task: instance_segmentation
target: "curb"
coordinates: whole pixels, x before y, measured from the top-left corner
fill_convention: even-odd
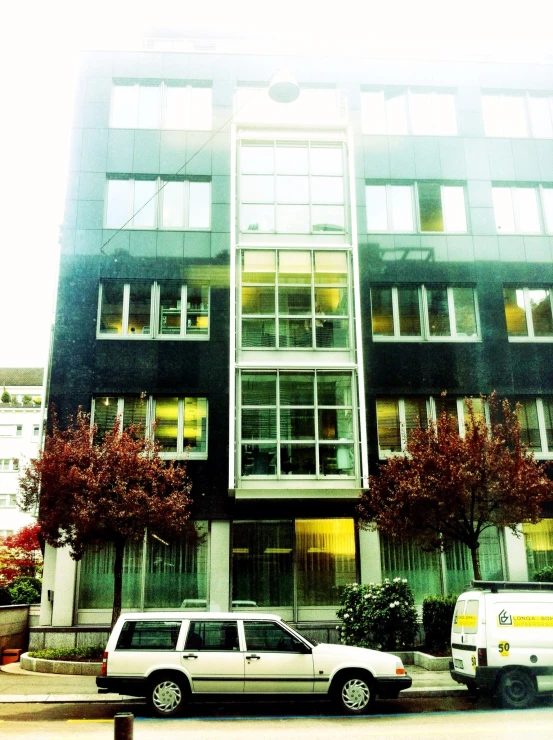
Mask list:
[[[70,661],[50,660],[39,658],[30,657],[27,652],[21,655],[20,660],[21,668],[30,672],[46,674],[89,676],[100,676],[101,662],[88,662]]]

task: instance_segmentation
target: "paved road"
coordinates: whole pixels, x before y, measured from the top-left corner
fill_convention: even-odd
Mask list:
[[[553,733],[553,703],[544,701],[534,709],[523,711],[507,711],[483,707],[473,700],[450,699],[446,700],[412,700],[378,703],[375,714],[369,717],[353,718],[332,715],[327,705],[327,715],[321,714],[321,705],[293,703],[294,712],[276,714],[274,705],[243,705],[241,713],[235,708],[220,715],[217,705],[204,705],[200,712],[194,710],[194,716],[171,720],[150,719],[136,704],[131,710],[137,714],[134,724],[134,740],[162,740],[189,737],[195,740],[257,740],[264,736],[272,740],[332,740],[347,734],[348,740],[385,738],[407,740],[411,738],[462,740],[473,738],[480,740],[518,740],[526,736],[536,740],[549,740]],[[102,705],[22,705],[0,706],[0,737],[22,740],[113,740],[113,709]]]

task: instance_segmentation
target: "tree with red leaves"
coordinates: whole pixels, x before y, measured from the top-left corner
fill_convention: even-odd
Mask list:
[[[425,551],[447,550],[456,542],[462,543],[471,551],[474,579],[480,579],[479,540],[485,530],[492,527],[507,528],[519,536],[517,525],[523,522],[537,523],[541,517],[542,503],[553,500],[553,483],[522,441],[516,406],[512,408],[506,399],[500,403],[494,393],[488,399],[491,423],[475,413],[472,402],[467,399],[466,431],[461,437],[457,419],[444,411],[436,421],[423,428],[418,421],[407,442],[404,453],[390,457],[370,479],[369,489],[363,495],[357,509],[361,527],[374,527],[394,537],[411,538]]]
[[[90,416],[79,409],[76,418],[69,417],[67,427],[61,430],[56,415],[52,412],[52,429],[39,456],[30,463],[21,480],[22,508],[27,511],[39,508],[39,522],[44,540],[53,547],[70,546],[72,559],[80,560],[87,548],[97,548],[112,542],[114,549],[114,587],[112,627],[121,612],[123,555],[127,541],[142,539],[146,528],[151,528],[161,535],[174,536],[190,533],[191,482],[187,478],[185,465],[160,459],[160,446],[144,435],[140,427],[121,428],[119,420],[99,439],[96,427],[90,425]]]
[[[16,578],[24,576],[29,577],[39,577],[42,569],[42,554],[38,536],[40,529],[40,525],[35,523],[22,528],[13,534],[3,538],[0,542],[0,585],[6,586]]]

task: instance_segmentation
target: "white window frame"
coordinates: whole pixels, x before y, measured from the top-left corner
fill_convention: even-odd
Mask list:
[[[375,418],[377,422],[377,437],[379,457],[381,459],[398,455],[404,454],[407,444],[407,431],[408,427],[407,423],[405,407],[405,401],[410,397],[380,397],[375,400]],[[401,447],[401,451],[392,451],[380,447],[380,436],[378,432],[378,415],[376,411],[378,400],[386,400],[397,401],[398,405],[398,412],[399,434]],[[427,418],[429,423],[436,423],[441,413],[441,408],[440,399],[433,396],[427,397],[419,395],[414,395],[413,398],[423,398],[426,402]],[[463,438],[466,432],[465,419],[465,397],[455,397],[454,400],[456,404],[458,424],[459,424],[459,435]],[[486,421],[489,425],[490,420],[488,403],[486,401],[484,405],[484,410]]]
[[[418,182],[389,182],[367,181],[365,189],[365,199],[367,204],[369,194],[368,187],[385,187],[387,229],[373,230],[368,219],[368,206],[366,227],[368,233],[412,233],[435,234],[468,234],[468,214],[465,184],[428,181],[440,186],[440,203],[444,227],[443,231],[422,231],[421,224]],[[395,229],[393,221],[393,188],[398,186],[411,188],[411,201],[413,230]],[[444,195],[444,190],[462,188],[463,195],[465,230],[448,230],[448,202]]]
[[[526,324],[528,332],[528,336],[517,336],[508,334],[508,338],[509,342],[540,342],[547,343],[553,342],[553,334],[544,336],[536,336],[534,332],[534,327],[530,299],[530,291],[535,290],[549,290],[549,296],[552,314],[553,316],[553,286],[535,286],[531,287],[527,286],[523,287],[518,285],[505,285],[504,288],[510,288],[514,290],[523,291],[523,299]]]
[[[542,138],[549,139],[553,138],[553,94],[549,91],[513,91],[482,91],[482,109],[486,136],[494,138]],[[508,123],[510,116],[506,110],[507,104],[506,98],[519,98],[522,103],[522,111],[524,119],[525,133],[517,133],[509,130]],[[550,133],[546,135],[537,132],[532,113],[532,102],[537,99],[544,99],[547,103],[549,110],[549,127]],[[485,98],[491,99],[495,97],[498,101],[494,120],[487,120]],[[499,120],[499,124],[496,129],[494,125]]]
[[[0,437],[21,437],[23,428],[21,424],[0,424]]]
[[[391,88],[369,88],[361,90],[361,115],[362,133],[366,135],[392,135],[443,136],[458,136],[459,132],[457,108],[455,91],[450,89],[445,90],[406,88],[403,92],[398,88],[398,97],[403,96],[406,125],[407,131],[396,132],[389,124],[386,113],[386,106],[384,102],[381,116],[384,126],[380,126],[377,130],[370,130],[374,127],[368,126],[367,94],[376,93],[385,94],[386,90]],[[430,107],[434,110],[440,98],[452,98],[455,122],[455,131],[441,129],[438,124],[439,117],[431,113],[430,117],[433,122],[432,130],[424,131],[414,131],[414,111],[413,96],[419,94],[430,96]]]
[[[116,230],[120,229],[131,230],[196,231],[209,231],[211,227],[211,180],[186,178],[174,179],[160,177],[154,178],[116,177],[108,176],[106,182],[104,216],[104,229],[109,230]],[[179,182],[184,184],[183,197],[183,215],[184,221],[182,225],[172,226],[165,226],[163,222],[163,197],[165,186],[172,182]],[[150,200],[154,200],[154,224],[145,226],[133,224],[137,212],[134,211],[134,188],[137,181],[154,182],[154,194]],[[127,218],[122,226],[118,226],[108,223],[109,197],[109,188],[110,182],[126,182],[128,187],[127,202]],[[193,183],[200,183],[209,185],[208,210],[208,224],[204,226],[190,226],[191,217],[190,202],[190,190]]]
[[[178,130],[207,131],[212,129],[213,123],[213,109],[212,86],[205,84],[171,84],[164,82],[157,84],[146,84],[147,80],[142,82],[137,81],[128,83],[115,81],[112,86],[110,113],[110,128],[126,129],[167,130]],[[140,87],[155,87],[160,88],[160,106],[157,112],[158,126],[153,129],[150,127],[138,126],[138,103],[140,91]],[[118,125],[115,120],[115,99],[117,87],[126,87],[136,90],[137,100],[136,106],[137,110],[137,117],[134,126]],[[184,125],[177,128],[167,125],[167,89],[176,87],[185,89],[184,112]],[[194,109],[198,103],[194,99],[193,89],[207,90],[211,91],[209,110],[209,115],[201,116],[199,120],[204,121],[204,125],[198,126],[197,119],[194,115]]]
[[[494,215],[496,226],[496,233],[500,235],[526,234],[531,235],[540,234],[544,232],[544,220],[541,211],[541,188],[537,188],[533,186],[507,185],[492,184],[492,197],[494,209]],[[519,191],[529,191],[533,192],[535,201],[537,221],[537,230],[533,231],[524,230],[521,225],[523,210],[518,194]],[[511,215],[511,219],[514,225],[514,230],[501,230],[498,223],[498,215],[497,202],[494,196],[500,196],[502,192],[508,192],[510,196]]]
[[[17,508],[17,495],[9,493],[0,493],[0,508]]]
[[[249,137],[245,137],[240,140],[238,163],[237,186],[238,198],[237,202],[238,232],[241,236],[250,235],[278,235],[292,238],[296,235],[302,237],[315,235],[320,236],[341,236],[348,233],[350,229],[350,210],[349,206],[348,155],[345,142],[331,138],[319,141],[315,138],[296,139],[288,141],[280,138],[254,139]],[[287,176],[276,174],[276,157],[273,155],[273,172],[264,174],[258,173],[242,173],[242,160],[241,156],[242,148],[256,146],[271,147],[275,153],[277,148],[283,146],[293,146],[299,144],[310,153],[312,149],[340,149],[342,157],[342,175],[312,173],[311,158],[309,153],[307,174],[297,176],[307,178],[308,195],[306,199],[300,203],[283,201],[278,199],[277,178]],[[242,200],[242,178],[247,176],[272,177],[274,182],[272,202],[265,203]],[[343,198],[341,203],[320,203],[314,202],[313,193],[313,178],[327,177],[341,180]],[[308,230],[281,231],[278,227],[278,208],[287,207],[302,206],[308,208]],[[262,206],[273,209],[273,229],[250,229],[243,227],[242,208],[249,205],[254,206]],[[342,229],[320,230],[314,228],[313,209],[325,207],[342,207],[344,216],[344,225]]]
[[[322,352],[350,352],[352,347],[352,273],[351,260],[349,251],[337,249],[319,249],[306,246],[293,251],[310,253],[311,279],[310,284],[304,283],[301,287],[310,289],[311,298],[310,312],[298,315],[281,313],[279,307],[279,289],[283,287],[294,287],[293,284],[279,282],[279,254],[290,250],[275,248],[277,249],[264,250],[253,247],[240,250],[239,257],[239,318],[238,345],[241,351],[247,352],[262,351],[309,352],[313,351]],[[245,252],[262,252],[269,251],[275,254],[275,277],[273,283],[244,283],[243,279],[242,258]],[[346,281],[344,285],[316,282],[315,278],[316,274],[324,275],[315,271],[315,254],[323,251],[344,253],[346,258]],[[311,322],[311,345],[303,347],[279,347],[279,324],[281,320],[285,322],[291,319]],[[256,319],[262,321],[273,321],[275,328],[275,347],[255,346],[246,346],[242,344],[244,319]],[[348,342],[346,347],[336,347],[318,346],[316,340],[317,322],[323,320],[348,321]],[[256,314],[248,313],[243,310],[242,291],[243,287],[262,288],[272,288],[274,292],[274,311],[270,314]],[[344,290],[347,296],[347,313],[326,315],[316,312],[316,290],[326,288]]]
[[[390,336],[372,334],[373,341],[382,342],[481,342],[481,332],[477,292],[476,287],[471,285],[422,285],[407,285],[401,286],[373,285],[370,292],[376,289],[390,289],[392,293],[392,303],[394,334]],[[401,336],[400,331],[400,321],[398,288],[407,287],[418,290],[419,302],[419,314],[421,329],[421,334],[416,336]],[[450,335],[431,335],[430,329],[427,292],[429,288],[447,289],[448,312]],[[476,336],[457,334],[454,298],[454,288],[472,288],[476,323]]]
[[[204,460],[208,458],[209,422],[209,403],[207,397],[198,394],[183,396],[176,393],[173,397],[178,398],[177,441],[177,452],[166,452],[160,451],[159,455],[163,459],[187,459]],[[186,398],[205,398],[206,404],[206,414],[205,451],[200,452],[186,449],[183,441],[184,431],[184,414]],[[146,420],[144,428],[144,433],[146,437],[155,441],[155,430],[154,430],[156,398],[163,398],[164,394],[149,395],[146,400]],[[125,396],[114,396],[117,400],[117,417],[123,420]],[[91,425],[94,424],[95,409],[97,401],[106,396],[97,396],[92,398]]]
[[[539,435],[540,435],[541,450],[532,449],[535,459],[553,459],[553,444],[549,448],[547,441],[547,429],[545,419],[545,413],[544,409],[543,398],[534,396],[517,399],[521,401],[534,401],[536,405]]]
[[[317,379],[319,374],[323,375],[334,371],[330,369],[316,369],[301,366],[284,370],[270,368],[244,368],[238,373],[237,394],[237,443],[236,447],[237,467],[237,478],[239,485],[245,481],[286,481],[291,488],[301,487],[314,481],[343,480],[351,481],[359,477],[360,464],[359,443],[358,410],[355,401],[357,396],[356,383],[356,374],[348,369],[336,368],[334,372],[341,372],[351,377],[351,404],[335,406],[319,403],[317,396]],[[280,405],[280,375],[289,373],[308,374],[314,377],[314,398],[313,405],[306,406]],[[242,373],[247,373],[276,375],[276,399],[274,404],[253,404],[244,406],[242,402]],[[288,440],[281,437],[280,418],[280,411],[287,408],[305,408],[313,410],[314,420],[314,439]],[[242,409],[275,410],[276,418],[276,439],[266,440],[245,440],[242,436]],[[352,440],[324,440],[319,437],[319,411],[325,409],[349,410],[352,415]],[[289,475],[281,470],[281,447],[287,444],[311,446],[315,447],[315,474]],[[275,445],[277,457],[274,474],[262,474],[242,475],[242,457],[245,445]],[[323,447],[341,446],[351,451],[353,458],[353,471],[351,475],[340,474],[332,475],[325,475],[319,472],[320,466],[320,452]]]
[[[197,313],[188,306],[188,283],[180,283],[181,297],[180,330],[178,334],[162,334],[159,329],[161,309],[161,286],[163,282],[178,282],[176,281],[153,281],[150,285],[150,331],[146,333],[128,333],[130,302],[131,281],[117,280],[108,281],[123,284],[122,323],[122,330],[120,334],[101,332],[101,323],[103,292],[103,282],[100,283],[98,301],[96,339],[141,341],[148,340],[172,341],[177,340],[207,341],[210,337],[211,291],[210,286],[203,284],[196,287],[208,290],[207,308],[203,308],[203,303]],[[208,320],[207,333],[194,333],[193,327],[188,326],[192,316],[205,315]]]

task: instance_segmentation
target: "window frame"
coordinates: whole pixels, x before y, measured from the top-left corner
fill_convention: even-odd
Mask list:
[[[363,86],[361,93],[361,127],[363,135],[374,135],[397,136],[401,135],[418,136],[459,136],[459,117],[457,107],[457,97],[456,90],[449,88],[444,89],[432,88],[396,88],[392,86],[376,87]],[[388,118],[385,98],[382,112],[384,125],[377,130],[370,130],[371,127],[367,125],[368,113],[366,99],[367,94],[381,93],[385,96],[386,92],[398,91],[397,97],[403,97],[403,107],[405,114],[406,131],[400,131],[390,130],[391,126]],[[415,125],[415,119],[413,95],[426,95],[431,97],[431,110],[430,117],[433,122],[432,130],[426,131],[414,131]],[[434,114],[438,99],[442,97],[452,98],[455,123],[455,131],[440,130],[438,125],[439,117]]]
[[[201,341],[209,340],[210,336],[211,302],[211,287],[207,284],[199,284],[170,280],[157,280],[151,282],[147,280],[122,280],[115,279],[100,281],[99,286],[96,331],[96,339],[141,341],[145,340],[178,341],[182,340]],[[129,333],[129,320],[131,285],[140,282],[150,284],[150,323],[148,332],[138,333]],[[108,282],[123,285],[123,293],[121,311],[121,333],[115,333],[101,330],[103,297],[103,286]],[[176,286],[180,284],[180,325],[178,333],[163,333],[160,329],[160,322],[163,318],[163,314],[172,309],[163,309],[161,303],[161,286],[165,283],[172,283]],[[200,302],[200,308],[196,310],[190,307],[188,299],[188,292],[190,288],[196,288],[202,291],[207,291],[207,308],[204,308],[204,302]],[[207,329],[205,333],[196,332],[190,322],[207,316]]]
[[[485,135],[491,138],[516,138],[553,139],[553,93],[549,91],[530,91],[514,90],[504,91],[484,90],[481,94],[482,111]],[[510,117],[504,112],[505,99],[510,97],[519,97],[522,102],[522,110],[525,126],[525,133],[513,133],[503,124],[499,129],[493,129],[498,117],[503,122]],[[539,135],[536,131],[536,127],[532,113],[532,101],[541,98],[548,102],[550,135]],[[495,112],[495,121],[486,120],[484,98],[499,98],[499,105]]]
[[[482,342],[478,300],[476,286],[472,285],[439,285],[424,284],[406,285],[371,285],[371,335],[374,342]],[[400,288],[417,289],[418,293],[420,335],[412,336],[401,335],[400,330],[399,294]],[[450,335],[434,335],[430,333],[430,324],[428,300],[428,290],[437,288],[446,289],[447,293],[448,316],[450,329]],[[392,310],[394,335],[384,335],[374,334],[373,325],[373,290],[392,290]],[[476,330],[475,336],[468,336],[457,332],[454,293],[456,288],[467,288],[472,289]]]
[[[166,231],[199,231],[206,232],[211,230],[212,212],[212,182],[210,177],[181,177],[147,176],[117,175],[113,173],[108,173],[106,180],[104,206],[103,228],[107,230]],[[183,225],[165,226],[163,220],[163,211],[165,186],[173,183],[183,183]],[[141,211],[135,211],[135,186],[136,182],[154,182],[154,194],[146,203],[153,202],[154,221],[152,225],[134,225],[135,216]],[[108,212],[110,208],[110,182],[127,182],[127,217],[123,225],[108,224]],[[209,195],[207,200],[208,214],[208,224],[204,226],[190,226],[191,216],[191,185],[196,183],[209,185]]]
[[[176,394],[174,397],[178,399],[177,436],[177,450],[165,452],[161,450],[159,454],[161,458],[170,460],[189,459],[204,460],[208,458],[209,425],[209,402],[207,396],[189,394],[185,396]],[[204,400],[206,409],[205,422],[205,451],[197,451],[187,448],[184,444],[185,404],[188,398]],[[162,394],[151,394],[146,397],[145,402],[146,406],[145,413],[144,435],[149,439],[157,441],[153,427],[156,420],[155,412],[156,406],[156,400],[170,397]],[[125,402],[126,398],[137,399],[137,395],[128,394],[122,396],[115,394],[111,396],[106,394],[93,396],[91,404],[91,427],[95,422],[96,404],[103,398],[116,398],[117,406],[116,416],[123,423]]]
[[[537,449],[530,446],[529,448],[536,459],[540,460],[553,459],[553,427],[550,431],[552,440],[550,445],[548,442],[547,435],[546,412],[545,414],[544,400],[549,402],[553,406],[553,396],[543,395],[545,396],[536,396],[518,397],[515,402],[534,402],[536,411],[538,426],[536,431],[539,433],[541,449]],[[525,426],[521,432],[524,435]]]
[[[434,180],[422,181],[391,181],[365,180],[366,225],[367,233],[372,234],[386,233],[411,234],[419,233],[427,235],[440,234],[470,234],[469,221],[469,208],[468,210],[466,183],[438,181]],[[418,183],[438,185],[440,189],[440,200],[441,214],[444,226],[442,231],[423,231],[421,227],[421,212]],[[413,226],[412,230],[394,228],[393,219],[393,187],[410,187],[411,195],[411,219]],[[444,196],[444,189],[461,188],[463,195],[465,230],[449,230],[446,225],[448,209],[447,200]],[[387,229],[373,229],[369,221],[369,215],[368,200],[370,187],[385,187],[386,220],[387,224]]]
[[[109,128],[116,129],[128,129],[182,131],[210,131],[213,127],[213,87],[209,84],[194,84],[190,82],[182,83],[174,81],[148,82],[147,80],[123,81],[113,80],[110,98],[110,107]],[[136,89],[136,118],[134,126],[122,125],[117,125],[115,121],[115,105],[116,89],[123,87]],[[154,127],[148,126],[139,126],[139,107],[140,87],[152,87],[159,88],[160,92],[159,106],[157,112],[157,118],[158,126]],[[185,90],[184,115],[184,126],[176,128],[166,125],[168,114],[168,96],[167,89],[177,87]],[[210,90],[209,115],[205,119],[209,118],[209,125],[199,127],[190,125],[193,121],[193,109],[198,105],[198,101],[193,101],[193,89]]]
[[[530,291],[535,290],[548,290],[551,314],[553,319],[553,285],[541,286],[531,286],[509,285],[503,285],[503,290],[508,289],[519,291],[523,291],[524,311],[526,326],[528,333],[527,335],[510,335],[506,316],[506,327],[509,342],[531,342],[548,343],[553,342],[553,329],[550,335],[539,336],[535,334],[534,323],[530,299]],[[504,295],[504,309],[506,308],[505,303],[505,292]]]
[[[497,235],[526,235],[533,236],[549,232],[548,224],[546,220],[546,212],[544,207],[543,190],[550,188],[545,187],[541,184],[537,186],[533,185],[514,185],[510,183],[492,183],[492,199],[494,216],[496,231]],[[534,193],[537,221],[537,231],[532,231],[525,230],[519,225],[523,216],[523,204],[519,201],[518,191],[530,191]],[[511,219],[514,225],[514,230],[502,230],[499,225],[498,220],[499,213],[496,205],[495,194],[499,195],[499,191],[509,191],[510,199],[510,211]],[[553,233],[553,213],[551,216],[552,221],[551,228]]]
[[[280,351],[303,352],[308,351],[327,352],[351,352],[353,338],[352,334],[353,328],[352,314],[353,306],[351,291],[352,271],[350,251],[330,248],[322,249],[307,247],[295,249],[294,253],[308,253],[311,267],[309,283],[300,281],[292,282],[281,281],[280,275],[285,273],[279,270],[279,258],[281,254],[291,252],[286,249],[261,249],[253,247],[239,250],[239,293],[238,308],[239,322],[238,343],[241,351]],[[245,272],[245,254],[255,252],[275,254],[275,269],[273,282],[244,281],[243,276]],[[345,282],[317,281],[317,275],[324,276],[325,272],[317,272],[316,256],[334,253],[344,254],[346,263]],[[274,323],[275,336],[274,346],[254,345],[243,344],[244,332],[244,320],[256,320]],[[296,320],[310,325],[311,343],[304,346],[280,346],[280,321],[286,322]],[[303,313],[284,312],[280,310],[280,293],[282,288],[309,288],[310,296],[310,310]],[[272,312],[260,313],[244,312],[244,288],[259,288],[272,289],[274,298]],[[325,314],[321,311],[317,311],[317,291],[323,289],[345,291],[347,305],[345,313]],[[322,329],[325,322],[347,322],[347,344],[343,346],[324,346],[318,343],[318,328]]]
[[[245,368],[239,371],[237,401],[237,440],[236,449],[237,463],[236,468],[239,485],[245,481],[286,481],[293,486],[298,483],[322,480],[353,480],[359,477],[360,467],[358,409],[355,404],[356,392],[356,377],[353,371],[346,369],[316,369],[303,367],[295,369],[275,369]],[[242,378],[244,374],[275,376],[276,389],[275,402],[266,403],[244,404],[242,396]],[[326,404],[318,401],[318,381],[319,375],[346,374],[351,380],[350,389],[351,395],[350,404]],[[292,403],[288,404],[281,403],[281,389],[280,378],[284,375],[307,375],[313,378],[313,402],[309,404]],[[273,438],[263,438],[245,439],[242,433],[242,416],[245,409],[269,412],[273,411],[275,415],[275,434]],[[320,411],[345,411],[351,413],[351,438],[324,439],[319,433]],[[291,445],[301,447],[313,447],[315,452],[314,461],[315,472],[299,474],[282,471],[282,448]],[[294,437],[286,437],[281,428],[281,414],[284,409],[292,411],[306,409],[312,411],[314,436],[308,439],[302,436]],[[257,446],[274,447],[276,451],[273,473],[262,473],[244,474],[244,455],[248,446]],[[351,473],[332,473],[328,474],[323,471],[323,459],[321,450],[332,446],[346,448],[351,452]]]
[[[434,396],[415,395],[411,396],[380,396],[375,399],[375,416],[377,431],[378,459],[384,459],[405,453],[408,440],[408,431],[411,427],[406,418],[405,404],[406,400],[415,399],[425,400],[426,406],[427,422],[435,423],[442,412],[442,401]],[[393,401],[397,402],[398,431],[401,450],[392,450],[381,447],[378,426],[378,401]],[[474,402],[479,400],[475,395],[466,397],[457,396],[449,400],[455,401],[459,431],[460,436],[464,436],[466,431],[465,420],[465,398],[471,398]],[[487,423],[489,423],[489,412],[488,403],[484,402],[484,412]]]
[[[237,151],[237,231],[241,238],[251,234],[271,238],[275,236],[297,237],[328,236],[342,236],[349,233],[351,227],[350,222],[348,164],[347,142],[343,140],[321,139],[310,137],[289,140],[280,138],[253,138],[245,136],[239,140]],[[276,152],[278,148],[295,148],[307,150],[307,171],[303,173],[277,173],[277,165]],[[260,172],[255,173],[243,172],[243,148],[271,148],[273,152],[272,163],[272,171],[264,173]],[[322,149],[341,150],[341,174],[314,172],[311,156],[311,149]],[[243,179],[243,177],[272,177],[272,200],[243,200]],[[340,180],[342,187],[342,202],[317,202],[313,193],[314,179],[325,177]],[[278,177],[303,177],[307,179],[307,198],[300,202],[279,198]],[[279,229],[279,208],[304,207],[308,209],[308,229],[283,230]],[[343,210],[344,228],[316,229],[313,214],[315,208],[337,207]],[[271,208],[273,219],[273,228],[247,228],[242,210],[247,206]]]

